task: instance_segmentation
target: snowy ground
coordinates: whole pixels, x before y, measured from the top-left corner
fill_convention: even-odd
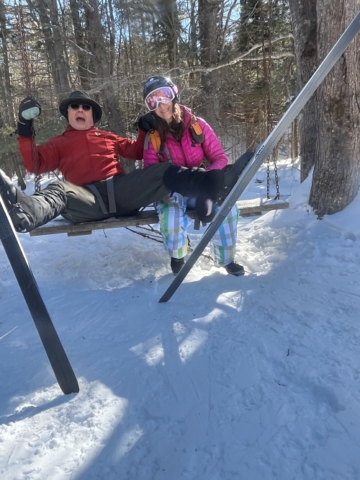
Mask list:
[[[94,232],[91,236],[70,238],[64,235],[31,238],[27,233],[19,236],[48,309],[80,383],[80,393],[64,396],[60,391],[4,251],[0,246],[0,480],[360,480],[360,243],[359,196],[345,211],[318,221],[307,204],[310,180],[299,186],[297,168],[284,160],[280,166],[281,193],[289,197],[292,208],[240,221],[237,260],[245,266],[247,276],[239,278],[228,276],[203,256],[168,303],[157,303],[173,278],[162,245],[123,229]],[[260,197],[265,186],[254,181],[265,177],[265,171],[260,171],[246,191],[243,198]],[[200,235],[191,234],[194,244]]]

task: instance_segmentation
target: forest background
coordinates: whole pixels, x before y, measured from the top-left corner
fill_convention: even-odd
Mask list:
[[[34,95],[42,104],[42,114],[36,121],[36,141],[40,143],[63,131],[66,125],[58,110],[58,103],[73,90],[84,90],[102,105],[104,114],[99,126],[123,136],[137,137],[137,119],[145,112],[142,94],[142,84],[152,74],[168,74],[180,89],[180,100],[209,122],[219,136],[231,161],[266,138],[301,89],[360,9],[360,0],[50,0],[0,0],[0,167],[10,175],[17,174],[21,188],[26,188],[21,179],[24,173],[15,136],[18,104],[28,94]],[[351,202],[359,190],[360,112],[360,40],[358,35],[307,105],[288,133],[290,156],[301,158],[301,180],[305,179],[315,165],[309,202],[320,217],[339,211]],[[130,169],[133,164],[121,159],[125,166]]]

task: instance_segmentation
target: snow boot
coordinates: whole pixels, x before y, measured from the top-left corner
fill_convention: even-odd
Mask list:
[[[224,189],[224,174],[223,170],[214,170],[206,171],[200,168],[192,168],[192,169],[171,165],[165,173],[163,177],[163,184],[172,192],[177,192],[184,196],[197,199],[195,209],[198,217],[201,222],[207,223],[211,222],[214,217],[215,213],[213,208],[213,204],[216,198],[220,196]]]
[[[197,216],[199,220],[200,221],[204,224],[211,223],[214,218],[216,213],[214,207],[214,203],[213,201],[209,199],[205,199],[201,197],[196,198],[195,207],[195,211]]]
[[[254,152],[246,152],[233,164],[227,166],[221,170],[212,170],[208,171],[198,168],[194,168],[190,169],[171,165],[165,173],[163,177],[164,184],[171,192],[177,192],[186,197],[200,198],[199,205],[197,212],[200,220],[207,223],[213,219],[215,212],[207,213],[209,209],[204,207],[207,199],[215,201],[217,205],[221,205],[236,183],[239,177],[253,156]]]
[[[29,196],[18,190],[14,186],[10,178],[6,176],[4,172],[0,169],[0,193],[3,199],[15,229],[18,232],[28,232],[39,226],[43,225],[59,215],[65,209],[67,201],[66,194],[61,182],[55,182],[51,184],[42,191]]]
[[[221,193],[216,199],[216,204],[221,205],[236,183],[241,174],[253,156],[255,152],[246,152],[237,159],[235,163],[227,165],[222,171],[224,172],[224,187]]]
[[[244,267],[234,262],[232,262],[228,264],[224,266],[224,267],[228,274],[230,274],[236,276],[240,276],[245,274],[245,272]]]
[[[184,264],[184,258],[180,258],[180,259],[172,257],[171,258],[171,263],[170,263],[173,274],[176,275],[178,274]]]
[[[207,199],[215,200],[222,190],[224,185],[224,172],[221,170],[214,170],[206,171],[200,168],[187,168],[170,165],[163,176],[163,184],[172,192],[176,192],[186,197],[194,198],[201,197]]]

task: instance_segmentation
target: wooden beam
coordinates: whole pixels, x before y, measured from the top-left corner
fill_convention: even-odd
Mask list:
[[[30,232],[30,236],[37,236],[53,234],[65,233],[69,236],[89,235],[95,230],[99,230],[115,228],[137,226],[154,224],[158,223],[158,217],[155,209],[150,209],[139,212],[136,216],[114,218],[114,217],[101,221],[73,224],[60,217]],[[244,217],[256,215],[260,215],[264,212],[274,210],[285,209],[289,207],[289,202],[278,200],[265,200],[258,198],[259,199],[243,200],[238,201],[237,204],[240,210],[240,215]],[[188,212],[190,217],[194,218],[194,212]]]

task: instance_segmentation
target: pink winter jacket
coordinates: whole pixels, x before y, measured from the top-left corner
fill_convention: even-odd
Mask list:
[[[194,144],[191,133],[189,129],[193,117],[190,109],[180,104],[185,127],[184,133],[180,143],[170,134],[164,143],[170,153],[173,165],[182,166],[190,168],[195,167],[199,167],[205,158],[209,164],[205,170],[218,169],[222,169],[227,165],[228,159],[217,137],[211,127],[202,119],[197,116],[197,122],[201,125],[204,135],[204,142],[201,144]],[[145,167],[158,163],[161,161],[151,142],[145,142],[143,157]],[[165,154],[164,161],[168,161]]]

